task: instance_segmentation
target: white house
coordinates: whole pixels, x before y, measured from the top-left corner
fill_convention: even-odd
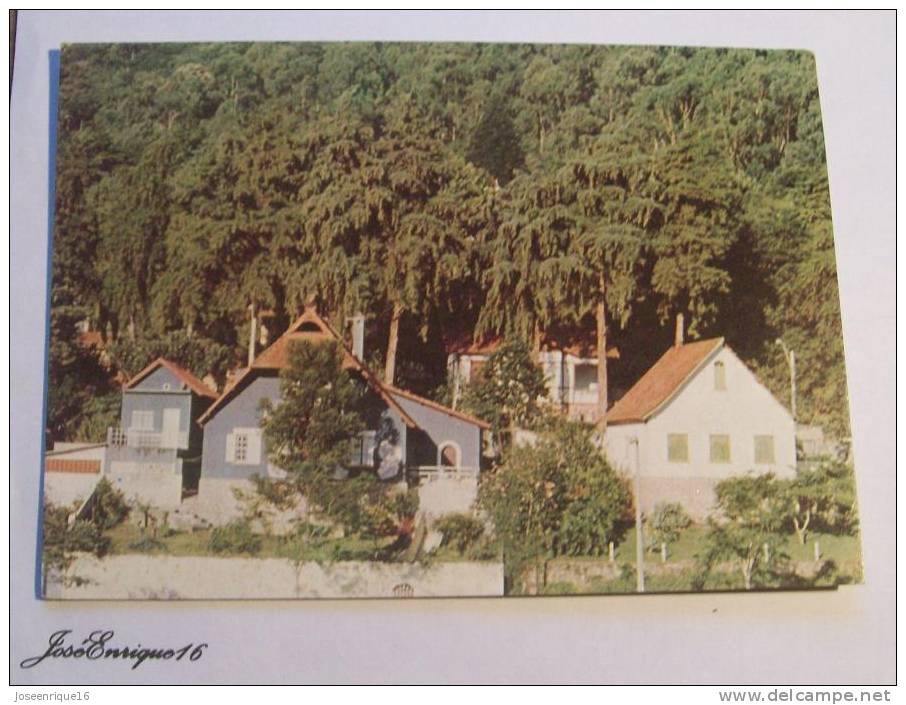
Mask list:
[[[757,474],[772,472],[781,477],[794,476],[796,465],[796,428],[791,414],[740,360],[721,338],[672,346],[607,413],[606,451],[612,463],[631,476],[638,468],[640,474],[640,501],[643,511],[650,511],[659,501],[681,502],[693,518],[705,518],[713,506],[715,484],[722,479],[751,472]]]
[[[561,406],[570,418],[592,422],[596,420],[598,411],[597,384],[597,354],[594,340],[584,340],[571,335],[563,342],[547,336],[542,336],[536,356],[536,362],[543,372],[547,386],[547,398],[552,402]],[[448,349],[448,372],[457,390],[477,379],[489,358],[502,344],[502,338],[495,338],[487,342],[479,343],[466,342],[452,345]],[[609,348],[607,358],[619,358],[619,352],[614,348]]]

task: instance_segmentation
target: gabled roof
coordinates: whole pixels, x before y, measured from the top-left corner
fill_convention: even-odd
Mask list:
[[[226,403],[254,377],[264,371],[280,371],[289,365],[289,354],[292,343],[304,341],[318,343],[332,340],[338,342],[343,355],[342,367],[359,373],[370,387],[397,413],[409,428],[418,428],[417,423],[405,411],[393,397],[386,386],[349,350],[342,338],[312,307],[307,307],[304,313],[293,322],[284,334],[256,357],[251,366],[244,371],[203,414],[198,421],[203,425]]]
[[[614,424],[644,422],[677,394],[683,386],[707,361],[710,357],[724,346],[724,338],[717,338],[671,347],[607,413],[607,424]]]
[[[399,396],[421,405],[444,413],[452,417],[480,427],[487,430],[492,426],[487,422],[470,415],[445,406],[432,400],[422,397],[411,392],[388,385],[384,385],[392,396]]]
[[[191,390],[200,396],[216,399],[217,394],[204,383],[188,371],[175,363],[160,356],[154,361],[142,370],[124,385],[124,389],[129,389],[135,386],[152,372],[160,367],[164,367],[177,377],[181,381]]]

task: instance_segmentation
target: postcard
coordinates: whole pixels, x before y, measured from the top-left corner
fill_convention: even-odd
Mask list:
[[[274,43],[66,44],[60,52],[56,108],[50,328],[38,591],[45,599],[248,599],[469,597],[824,588],[862,581],[862,561],[824,133],[814,57],[806,51],[548,44]]]

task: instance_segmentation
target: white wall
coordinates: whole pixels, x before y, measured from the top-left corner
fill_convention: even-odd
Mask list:
[[[607,427],[607,445],[610,461],[630,474],[635,469],[630,440],[634,436],[639,438],[639,463],[643,480],[642,507],[646,511],[659,501],[683,501],[692,514],[702,518],[713,501],[713,485],[724,478],[753,472],[757,474],[772,472],[781,477],[793,477],[796,465],[795,425],[788,411],[757,379],[726,345],[695,375],[668,405],[643,424],[622,424]],[[711,463],[710,458],[710,434],[726,434],[730,436],[731,458],[730,463]],[[775,463],[767,465],[754,463],[754,435],[771,435],[774,439]],[[667,455],[667,438],[670,433],[688,434],[688,462],[670,462]],[[715,391],[713,366],[716,361],[724,362],[727,390]]]
[[[426,565],[414,563],[342,562],[323,565],[311,562],[299,564],[283,559],[152,556],[134,554],[98,558],[89,554],[80,554],[66,572],[68,576],[84,578],[87,582],[62,581],[52,577],[48,580],[46,597],[52,599],[260,599],[380,597],[393,597],[395,586],[411,585],[413,597],[474,596],[502,596],[504,587],[503,564],[498,562],[455,562]]]
[[[47,472],[44,479],[44,495],[45,501],[57,506],[70,506],[77,502],[81,503],[88,497],[101,477],[101,473],[81,473]]]
[[[454,476],[441,475],[434,479],[423,479],[418,487],[419,509],[429,520],[446,514],[470,512],[473,508],[477,498],[478,481],[476,475],[450,474]]]
[[[257,495],[253,482],[245,479],[223,478],[213,478],[201,476],[199,483],[198,494],[183,501],[181,511],[193,514],[215,526],[225,525],[234,520],[242,519],[246,512],[247,507],[244,496],[254,502]],[[307,501],[303,498],[292,508],[285,511],[277,510],[262,500],[259,506],[261,519],[253,524],[253,528],[260,529],[278,535],[294,531],[296,522],[307,518]]]
[[[120,490],[130,503],[138,502],[147,503],[158,509],[174,509],[180,505],[182,494],[182,482],[181,467],[170,464],[141,463],[125,461],[115,461],[110,463],[107,473],[107,477],[114,487]]]

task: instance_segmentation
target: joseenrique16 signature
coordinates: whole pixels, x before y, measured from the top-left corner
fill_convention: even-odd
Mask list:
[[[47,649],[41,654],[20,661],[20,667],[24,669],[33,668],[47,659],[72,659],[105,660],[109,659],[127,662],[131,662],[131,669],[135,669],[148,660],[164,661],[198,661],[208,647],[207,643],[190,643],[177,648],[163,647],[143,647],[140,643],[133,647],[128,646],[110,645],[114,635],[114,630],[96,630],[77,643],[67,641],[72,630],[65,629],[54,632],[49,638]]]

